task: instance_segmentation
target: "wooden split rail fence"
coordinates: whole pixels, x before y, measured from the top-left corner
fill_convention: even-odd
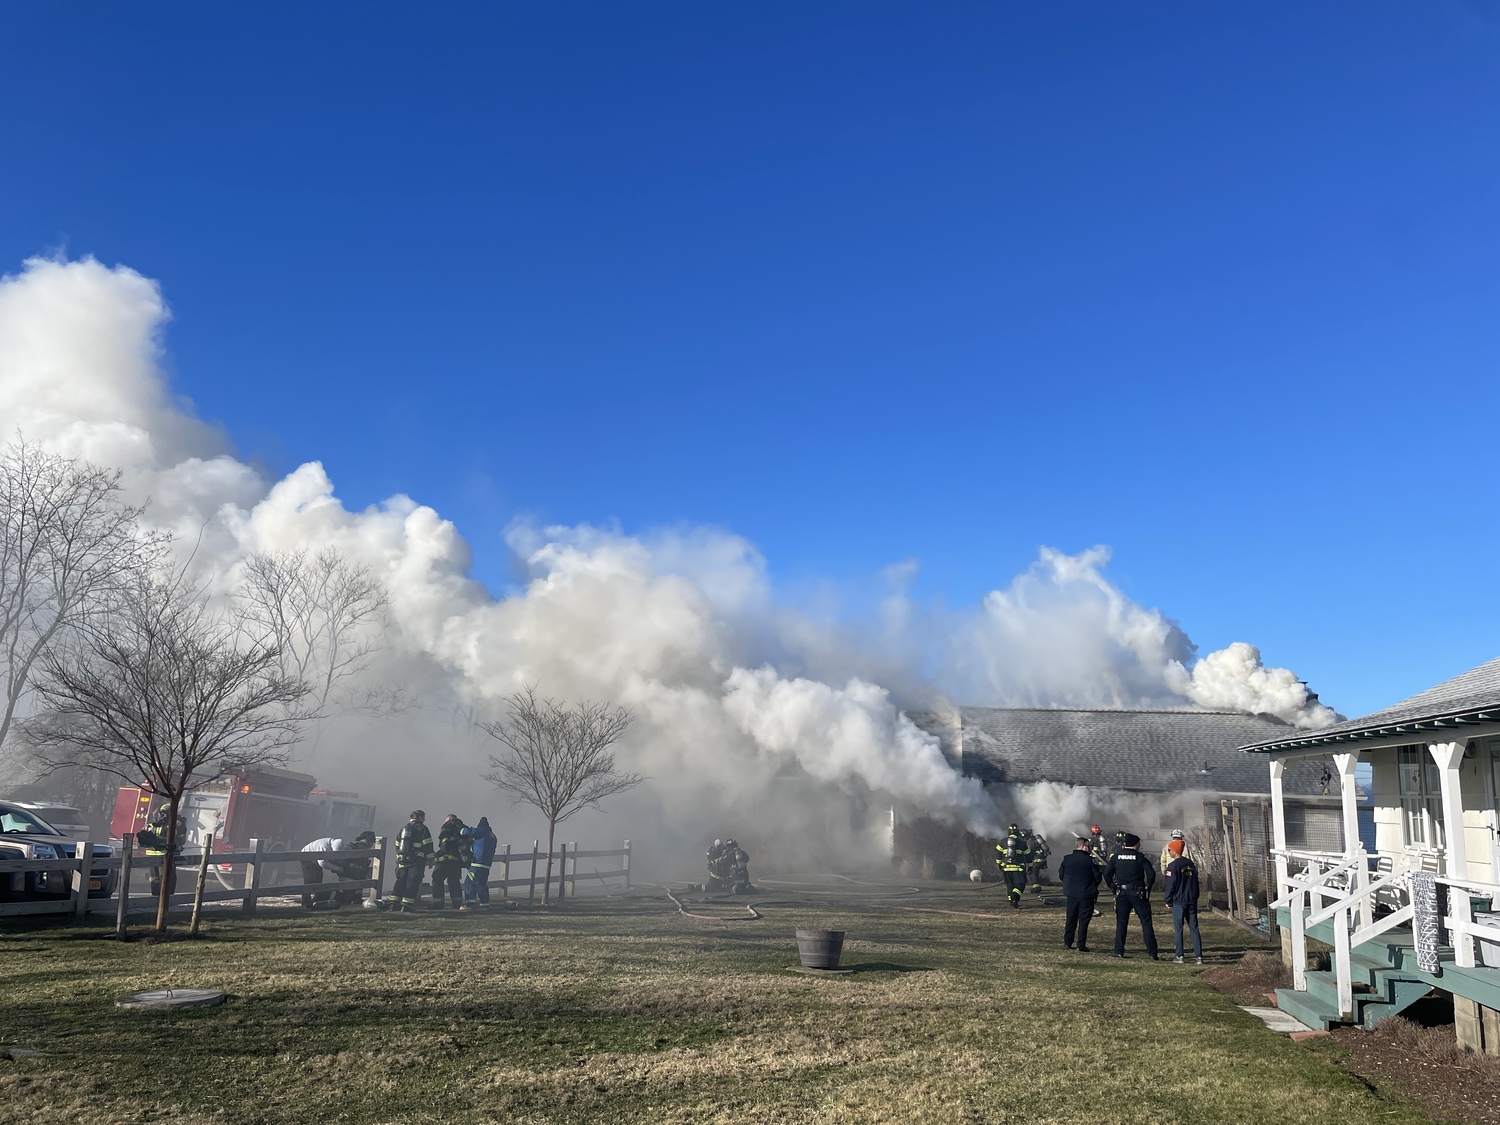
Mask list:
[[[179,857],[174,866],[179,882],[184,872],[194,875],[194,889],[170,895],[171,909],[193,909],[195,927],[201,904],[239,900],[243,913],[254,913],[259,899],[358,890],[371,902],[378,902],[387,870],[393,870],[385,837],[377,837],[375,848],[326,853],[268,850],[264,841],[253,839],[247,852],[215,852],[211,850]],[[75,859],[28,860],[0,859],[0,917],[68,913],[83,922],[92,914],[112,913],[120,930],[128,914],[156,912],[157,895],[130,894],[131,874],[136,868],[158,869],[163,859],[126,845],[110,857],[92,856],[92,842],[79,843]],[[621,849],[579,850],[576,842],[563,845],[555,857],[550,880],[545,869],[548,857],[535,840],[530,851],[516,852],[504,844],[495,855],[488,887],[504,901],[517,889],[526,889],[528,903],[534,902],[539,884],[545,894],[555,880],[558,901],[577,893],[578,875],[608,887],[608,879],[623,879],[624,887],[630,888],[630,840]],[[336,857],[340,861],[368,859],[372,869],[368,879],[285,884],[266,878],[267,873],[282,865]],[[11,902],[4,888],[16,873],[66,872],[70,875],[68,895]],[[238,888],[209,889],[210,867],[223,869],[233,865],[243,866],[243,878]],[[620,867],[600,871],[596,866],[580,871],[580,860],[619,859]],[[108,895],[98,893],[112,873],[118,873],[114,890]],[[529,864],[526,875],[511,874]]]

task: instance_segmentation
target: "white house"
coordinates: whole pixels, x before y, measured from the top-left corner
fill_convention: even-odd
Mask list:
[[[1246,745],[1246,752],[1267,758],[1272,794],[1278,920],[1283,927],[1283,950],[1294,971],[1294,989],[1279,991],[1281,1007],[1314,1026],[1354,1022],[1370,1028],[1435,988],[1453,995],[1458,1038],[1469,1047],[1500,1055],[1500,913],[1500,839],[1500,662],[1499,658],[1374,714],[1331,726]],[[1340,779],[1347,846],[1340,852],[1288,847],[1283,780],[1290,765],[1313,759],[1329,760]],[[1376,830],[1374,855],[1359,844],[1354,777],[1360,763],[1370,766]],[[1327,974],[1307,971],[1305,942],[1310,937],[1332,946],[1332,968]]]

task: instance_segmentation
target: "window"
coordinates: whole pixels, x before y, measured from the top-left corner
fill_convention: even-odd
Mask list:
[[[1398,747],[1399,791],[1403,814],[1404,840],[1407,845],[1434,848],[1443,847],[1440,772],[1424,745]]]
[[[56,831],[24,810],[11,806],[0,806],[0,832],[7,834],[25,834],[58,835]]]

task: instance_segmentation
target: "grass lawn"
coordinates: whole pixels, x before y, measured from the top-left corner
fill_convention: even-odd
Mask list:
[[[683,917],[663,898],[576,898],[559,911],[420,916],[265,909],[257,918],[210,917],[203,941],[116,944],[87,929],[0,929],[0,1122],[827,1122],[1279,1122],[1427,1121],[1403,1101],[1384,1098],[1336,1066],[1331,1046],[1295,1044],[1270,1032],[1200,980],[1195,968],[1147,961],[1133,935],[1132,959],[1107,958],[1109,927],[1097,932],[1090,956],[1061,949],[1061,909],[1037,906],[993,919],[893,910],[893,904],[1003,912],[995,889],[946,885],[905,900],[835,899],[765,907],[763,921],[714,923]],[[794,926],[813,923],[847,928],[844,964],[866,968],[848,976],[815,978],[795,973]],[[128,991],[169,986],[224,988],[233,998],[220,1009],[141,1013],[115,1009],[114,997]],[[1241,930],[1208,922],[1209,960],[1236,957],[1246,944]],[[45,1057],[4,1058],[13,1045],[45,1051]]]

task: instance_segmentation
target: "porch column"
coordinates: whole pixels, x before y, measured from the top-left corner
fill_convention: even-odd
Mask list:
[[[1274,898],[1279,899],[1285,894],[1288,871],[1288,863],[1284,853],[1287,847],[1286,819],[1284,804],[1283,782],[1285,759],[1274,758],[1269,762],[1270,776],[1270,790],[1272,809],[1272,845],[1277,853],[1274,857],[1277,884]]]
[[[1429,744],[1428,749],[1439,768],[1445,839],[1444,874],[1453,879],[1468,880],[1468,869],[1459,770],[1465,747],[1465,742]],[[1472,920],[1469,895],[1464,887],[1450,887],[1448,898],[1449,915],[1466,923]],[[1450,927],[1450,935],[1455,951],[1455,963],[1463,968],[1475,966],[1474,942],[1470,935],[1453,932]]]
[[[1468,879],[1468,871],[1459,770],[1465,747],[1463,741],[1437,744],[1429,744],[1428,748],[1440,771],[1441,798],[1444,822],[1445,848],[1444,874],[1452,878]]]
[[[1358,826],[1358,793],[1354,772],[1358,761],[1358,754],[1354,752],[1335,753],[1332,758],[1339,774],[1344,838],[1344,854],[1352,857],[1361,847]]]
[[[1339,774],[1344,838],[1344,855],[1351,859],[1361,855],[1363,848],[1359,837],[1358,814],[1358,790],[1354,772],[1360,757],[1356,751],[1333,754],[1333,760]],[[1352,891],[1363,892],[1369,883],[1367,863],[1360,862],[1353,873]],[[1367,897],[1360,897],[1358,925],[1365,926],[1373,922],[1373,906]]]
[[[1269,762],[1272,821],[1272,848],[1276,885],[1269,901],[1279,900],[1288,893],[1288,862],[1284,853],[1287,846],[1286,822],[1283,795],[1284,760],[1274,758]],[[1293,932],[1298,926],[1292,915],[1293,911],[1299,909],[1297,901],[1287,904],[1290,926],[1280,929],[1283,964],[1294,965]],[[1268,922],[1273,927],[1279,927],[1276,910],[1268,910]]]

